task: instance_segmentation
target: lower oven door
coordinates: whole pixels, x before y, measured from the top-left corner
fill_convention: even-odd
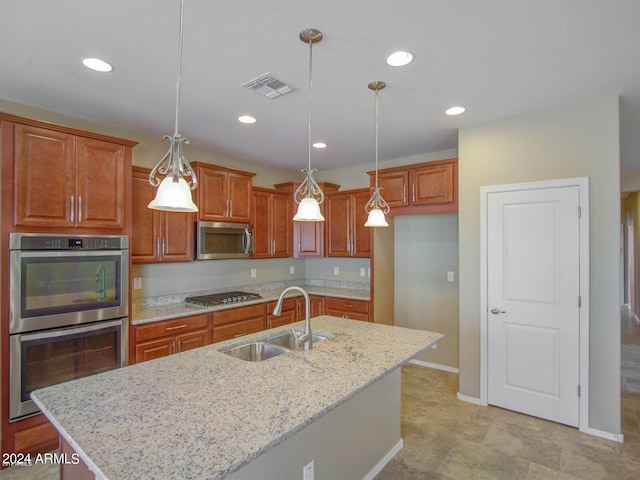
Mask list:
[[[34,390],[118,368],[128,364],[128,318],[98,322],[77,327],[73,327],[21,334],[10,335],[10,422],[40,412],[30,397],[30,393]]]

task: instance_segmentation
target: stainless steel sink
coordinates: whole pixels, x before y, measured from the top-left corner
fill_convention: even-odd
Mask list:
[[[266,338],[264,341],[270,344],[286,348],[292,350],[298,349],[302,349],[302,345],[298,344],[292,332],[289,330],[274,336]],[[312,332],[312,344],[327,339],[328,335],[315,332]]]
[[[261,361],[289,352],[289,350],[280,346],[260,341],[257,341],[220,350],[223,353],[246,361],[250,361],[254,362]]]

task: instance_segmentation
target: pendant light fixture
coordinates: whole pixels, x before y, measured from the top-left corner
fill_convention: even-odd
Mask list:
[[[389,226],[385,218],[385,214],[389,214],[390,208],[386,201],[382,198],[378,184],[378,150],[379,128],[379,90],[386,88],[386,83],[381,81],[370,82],[368,88],[375,91],[375,185],[372,196],[365,206],[365,212],[369,215],[364,227],[385,227]]]
[[[320,31],[312,28],[308,28],[300,32],[299,37],[301,41],[309,44],[309,74],[308,99],[308,167],[302,170],[306,177],[296,190],[294,194],[294,200],[299,206],[296,214],[293,218],[294,221],[309,222],[313,222],[324,221],[325,219],[320,210],[320,205],[324,200],[324,193],[313,177],[313,172],[318,171],[311,168],[312,134],[311,123],[312,101],[312,52],[313,44],[322,40],[323,36]]]
[[[183,144],[189,144],[189,140],[181,136],[178,129],[179,123],[182,58],[184,6],[184,0],[181,0],[179,35],[179,45],[178,68],[176,87],[176,97],[175,128],[173,136],[166,135],[162,138],[170,140],[170,148],[165,155],[151,171],[149,177],[149,183],[153,186],[158,188],[155,198],[149,203],[148,208],[158,210],[185,212],[195,212],[199,210],[192,200],[191,190],[197,188],[197,178],[183,152]],[[157,175],[165,175],[161,182]],[[190,178],[189,183],[184,177]]]

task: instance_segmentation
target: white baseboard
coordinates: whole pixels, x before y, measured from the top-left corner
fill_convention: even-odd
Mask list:
[[[467,396],[462,394],[458,392],[457,394],[457,398],[462,401],[479,405],[486,406],[479,398]]]
[[[373,480],[376,476],[387,464],[403,447],[403,439],[401,438],[391,449],[363,478],[363,480]]]
[[[434,363],[426,362],[419,360],[413,359],[408,362],[410,363],[418,365],[425,367],[431,368],[458,374],[460,369],[456,368]]]
[[[624,443],[624,436],[622,433],[618,434],[611,433],[588,427],[580,432],[588,434],[595,436],[620,443]]]

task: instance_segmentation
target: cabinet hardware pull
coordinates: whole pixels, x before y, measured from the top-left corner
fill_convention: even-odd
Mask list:
[[[416,199],[415,184],[416,183],[412,184],[412,202],[414,202],[415,204]]]
[[[158,260],[162,259],[161,258],[160,245],[160,237],[157,237],[156,240],[156,244],[155,255]]]
[[[82,197],[80,196],[78,196],[78,223],[81,223],[82,221]]]
[[[171,352],[172,354],[175,353],[176,349],[175,346],[175,342],[176,341],[172,342],[171,347]]]
[[[188,326],[185,324],[181,324],[183,325],[180,325],[172,327],[168,327],[164,330],[166,331],[170,331],[180,329],[185,328]]]
[[[229,213],[229,217],[230,219],[233,215],[233,204],[232,200],[229,200],[229,206],[230,204]]]
[[[406,183],[403,187],[403,203],[406,203],[407,201],[407,187]]]
[[[248,335],[249,332],[242,332],[244,333],[239,333],[234,335],[233,338],[236,338],[241,337],[247,335]]]
[[[166,244],[165,239],[166,238],[162,237],[161,244],[161,255],[163,258],[166,254]]]
[[[343,304],[343,307],[350,308],[354,307],[353,306],[353,304]]]
[[[70,220],[72,223],[75,222],[75,200],[73,195],[71,195],[70,200]]]
[[[177,352],[181,352],[181,342],[179,339],[177,342]]]
[[[229,218],[229,199],[225,200],[225,208],[226,206],[225,215],[224,213],[225,218]]]

